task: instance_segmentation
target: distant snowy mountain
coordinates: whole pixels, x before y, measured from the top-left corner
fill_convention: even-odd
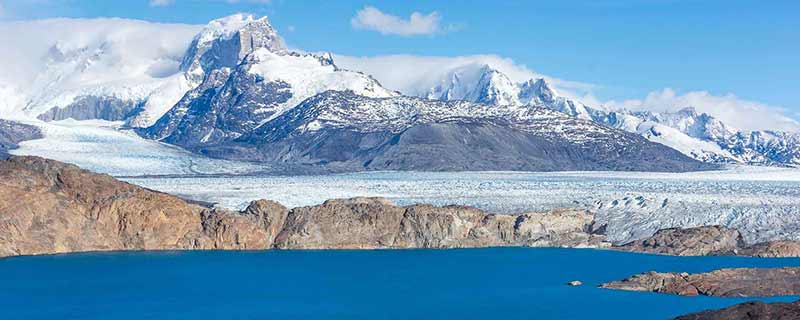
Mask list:
[[[515,170],[538,171],[571,170],[673,171],[687,171],[709,169],[713,167],[689,159],[676,151],[632,134],[542,108],[520,108],[504,105],[493,106],[463,101],[442,102],[404,96],[379,98],[362,96],[352,91],[332,91],[316,95],[245,135],[228,142],[201,146],[194,151],[216,157],[293,165],[320,165],[343,171],[378,170],[423,170],[444,171],[467,170]]]
[[[439,84],[430,89],[428,93],[419,96],[446,101],[463,100],[494,105],[529,106],[539,106],[565,113],[574,117],[588,120],[641,135],[650,140],[669,146],[691,157],[705,162],[718,163],[738,163],[764,165],[782,165],[795,166],[800,165],[800,134],[768,131],[743,132],[728,126],[708,114],[698,114],[691,106],[675,112],[664,112],[660,113],[645,111],[609,110],[603,107],[590,107],[576,100],[559,95],[544,79],[531,79],[522,83],[515,83],[502,73],[486,65],[469,65],[455,69],[440,80]]]
[[[204,78],[199,86],[190,92],[151,127],[138,131],[144,136],[189,148],[194,146],[221,142],[236,138],[277,116],[308,98],[328,90],[351,90],[361,95],[372,97],[388,97],[398,94],[380,86],[375,80],[364,74],[338,69],[329,54],[319,55],[290,52],[283,46],[282,41],[265,18],[240,20],[238,15],[216,20],[194,39],[183,65],[191,78]]]
[[[174,105],[191,85],[179,72],[178,67],[189,41],[199,28],[195,26],[172,24],[162,24],[120,19],[53,19],[49,20],[0,23],[0,41],[13,50],[0,50],[0,58],[7,62],[0,76],[0,117],[38,117],[45,120],[55,120],[67,118],[121,120],[131,117],[146,109]]]
[[[286,115],[294,114],[296,106],[325,113],[320,118],[310,117],[298,127],[313,128],[319,126],[317,141],[344,128],[372,125],[373,132],[383,132],[408,146],[389,148],[422,164],[435,148],[472,159],[474,168],[495,169],[582,169],[645,170],[690,170],[707,167],[674,155],[670,149],[650,146],[650,142],[617,130],[632,132],[707,162],[778,163],[790,163],[796,159],[796,142],[779,133],[744,135],[700,116],[690,121],[673,115],[610,111],[561,96],[543,78],[517,83],[503,73],[486,65],[468,65],[454,69],[418,98],[405,98],[384,87],[369,75],[339,68],[330,55],[291,52],[266,17],[238,14],[212,21],[204,27],[159,24],[115,19],[104,20],[108,30],[90,28],[84,20],[25,22],[49,31],[65,26],[80,33],[82,37],[54,31],[35,41],[42,56],[28,59],[32,66],[23,85],[15,85],[13,79],[0,77],[0,112],[47,120],[76,119],[123,120],[142,136],[220,157],[268,158],[259,139],[272,141],[279,137],[263,129],[286,130]],[[337,138],[341,153],[358,158],[360,151],[347,148],[363,148],[363,127]],[[336,101],[333,97],[351,100],[335,104],[350,112],[365,112],[339,118],[353,121],[336,125],[329,117],[334,110],[311,104]],[[375,115],[371,108],[392,114],[394,109],[413,115],[402,126],[385,119],[369,122],[359,118]],[[584,122],[561,120],[535,122],[536,131],[525,125],[538,116],[554,118],[547,109],[562,112]],[[506,165],[499,158],[481,163],[478,158],[500,157],[504,147],[513,149]],[[410,132],[431,134],[435,147],[423,147],[428,140],[409,137]],[[307,140],[292,140],[290,135],[283,140],[302,144],[290,147],[299,151]],[[230,145],[237,148],[228,156],[219,152]],[[283,156],[302,162],[309,160],[290,153]],[[653,154],[635,156],[624,150],[637,150]],[[464,163],[452,158],[452,168],[464,167]],[[590,149],[583,141],[603,141]],[[319,156],[321,164],[340,160]],[[442,103],[434,100],[472,102],[468,104]],[[11,44],[23,46],[27,43],[17,37]],[[608,126],[587,125],[586,119]],[[410,167],[396,163],[384,168]],[[363,168],[380,168],[377,162]],[[472,125],[485,129],[472,131]],[[4,25],[9,33],[15,29]]]
[[[710,168],[675,151],[634,135],[541,108],[519,108],[520,93],[512,90],[517,87],[504,74],[485,69],[473,74],[454,73],[451,79],[428,92],[428,98],[443,100],[474,100],[479,102],[445,102],[401,96],[396,92],[386,89],[370,76],[338,68],[329,54],[319,55],[293,52],[285,48],[276,32],[265,19],[244,19],[234,16],[214,21],[197,36],[188,50],[182,66],[189,79],[203,80],[151,126],[137,130],[142,136],[181,146],[192,151],[220,158],[253,160],[293,165],[320,165],[341,170],[410,169],[427,170],[630,170],[683,171]],[[479,86],[467,87],[476,81]]]

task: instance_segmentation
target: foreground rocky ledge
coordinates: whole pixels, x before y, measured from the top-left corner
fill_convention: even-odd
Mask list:
[[[800,319],[800,301],[796,301],[791,303],[783,302],[770,303],[756,302],[748,302],[735,305],[727,308],[714,310],[708,310],[676,317],[674,320],[729,320],[738,319],[761,320],[793,320]]]
[[[109,176],[88,172],[75,166],[36,157],[12,157],[0,163],[0,256],[29,255],[89,251],[126,250],[239,249],[362,249],[385,248],[440,248],[518,246],[577,247],[609,247],[603,236],[592,233],[593,215],[581,210],[563,210],[515,215],[498,215],[463,206],[436,207],[428,205],[398,206],[380,198],[361,198],[327,201],[321,205],[297,208],[290,210],[275,202],[262,200],[252,202],[245,210],[239,212],[205,207],[173,196],[119,181]]]
[[[800,295],[800,268],[734,268],[714,270],[710,272],[693,274],[672,272],[662,273],[653,271],[633,276],[624,280],[605,283],[600,287],[611,289],[665,293],[689,296],[702,295],[724,297],[761,297],[795,295]]]

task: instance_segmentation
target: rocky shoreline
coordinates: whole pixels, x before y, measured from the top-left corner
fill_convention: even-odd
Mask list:
[[[781,257],[800,257],[800,242],[796,241],[778,240],[757,243],[750,245],[746,244],[741,234],[738,230],[726,228],[721,226],[702,226],[691,228],[672,228],[660,230],[650,237],[613,247],[618,250],[644,253],[683,256],[732,255],[772,258]]]
[[[601,288],[631,291],[636,291],[664,293],[686,296],[695,296],[700,295],[722,297],[763,297],[800,295],[800,268],[794,267],[784,268],[730,268],[720,269],[709,272],[695,274],[672,272],[656,272],[652,271],[633,276],[626,279],[602,284]]]

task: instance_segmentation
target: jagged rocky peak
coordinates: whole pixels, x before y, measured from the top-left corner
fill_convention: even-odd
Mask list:
[[[211,21],[193,40],[181,64],[181,70],[186,72],[190,79],[200,82],[207,71],[223,67],[233,68],[246,56],[257,49],[263,48],[273,52],[282,54],[287,52],[284,42],[277,32],[270,24],[267,17],[256,18],[252,15],[240,13]]]
[[[520,103],[517,97],[519,91],[517,85],[503,73],[487,65],[481,69],[481,77],[479,81],[478,90],[474,92],[475,96],[474,101],[481,103],[503,105],[516,105]]]
[[[494,105],[515,105],[519,104],[517,97],[518,89],[516,84],[504,74],[488,65],[484,64],[470,64],[453,70],[434,87],[430,89],[426,95],[427,99],[447,101],[461,100]]]
[[[558,93],[548,84],[544,78],[539,78],[537,79],[531,79],[523,83],[520,90],[520,100],[528,104],[536,101],[539,102],[552,102],[558,97]]]

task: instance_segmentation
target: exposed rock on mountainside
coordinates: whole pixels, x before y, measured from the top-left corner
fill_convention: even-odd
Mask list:
[[[590,233],[593,217],[584,211],[565,210],[539,214],[497,215],[466,207],[396,206],[383,199],[361,198],[346,200],[332,200],[320,205],[289,210],[279,204],[269,201],[255,201],[245,210],[238,212],[203,207],[170,195],[152,191],[116,180],[110,176],[91,173],[75,166],[35,157],[13,157],[0,162],[0,256],[27,255],[85,251],[128,250],[238,249],[377,248],[430,248],[520,246],[608,247],[603,236]]]
[[[199,84],[210,71],[223,68],[234,68],[248,55],[256,49],[263,48],[278,53],[287,51],[284,42],[269,23],[266,17],[256,18],[250,15],[240,14],[236,14],[211,21],[193,40],[184,56],[180,69],[188,73],[188,77]]]
[[[791,295],[800,295],[800,268],[732,268],[728,269],[721,269],[705,273],[692,274],[671,272],[663,273],[653,271],[636,275],[626,279],[602,284],[603,288],[633,291],[644,291],[691,296],[701,295],[727,297],[761,297]]]
[[[8,120],[0,119],[0,158],[4,158],[8,155],[7,151],[17,148],[19,143],[26,140],[41,138],[41,133],[39,129],[33,126],[20,123]]]
[[[48,121],[71,119],[79,120],[96,119],[101,119],[113,121],[117,121],[124,120],[136,113],[138,108],[142,106],[144,102],[134,101],[126,101],[114,97],[100,96],[83,96],[75,98],[69,105],[64,107],[58,106],[51,109],[43,113],[36,117],[41,120]]]
[[[369,98],[347,91],[327,91],[308,100],[241,137],[229,142],[196,148],[200,153],[216,157],[272,162],[330,166],[352,170],[519,170],[542,171],[567,170],[682,171],[710,169],[714,167],[692,160],[676,151],[634,135],[542,108],[492,107],[464,101],[442,102],[409,97]]]
[[[756,300],[756,302],[748,302],[735,305],[727,308],[715,310],[708,310],[676,317],[674,320],[732,320],[736,319],[759,320],[793,320],[800,319],[800,301],[796,301],[791,303],[785,302],[764,303]]]

